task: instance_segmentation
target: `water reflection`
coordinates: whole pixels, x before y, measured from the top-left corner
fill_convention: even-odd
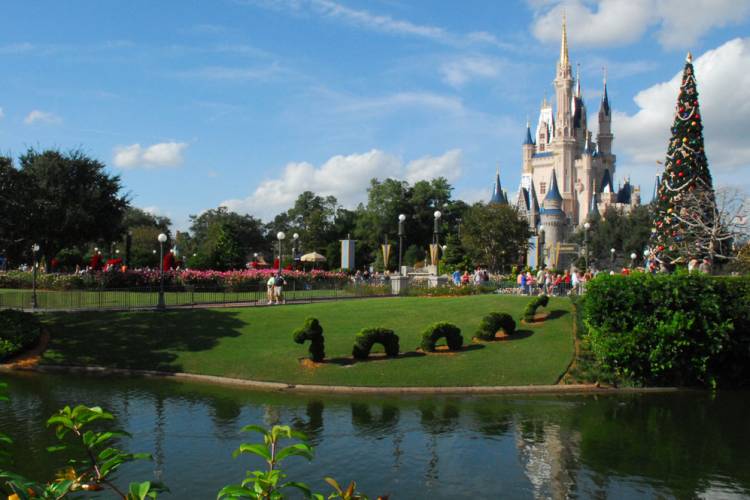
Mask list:
[[[148,451],[154,455],[154,463],[130,465],[121,472],[122,480],[158,478],[171,486],[173,498],[213,498],[220,486],[243,478],[245,469],[260,466],[249,457],[233,460],[230,453],[240,442],[255,439],[238,431],[248,423],[288,424],[308,435],[316,448],[316,461],[289,460],[289,476],[310,483],[317,491],[328,491],[321,479],[328,474],[345,481],[356,479],[362,490],[372,494],[391,493],[393,498],[560,498],[741,496],[750,495],[750,424],[745,420],[750,408],[749,393],[701,393],[622,395],[615,397],[574,396],[498,397],[352,397],[264,393],[163,380],[66,377],[23,374],[9,377],[11,402],[0,407],[0,429],[17,439],[13,449],[19,472],[41,479],[60,466],[43,450],[55,441],[43,422],[65,403],[99,404],[119,415],[120,425],[134,435],[121,444],[132,451]]]

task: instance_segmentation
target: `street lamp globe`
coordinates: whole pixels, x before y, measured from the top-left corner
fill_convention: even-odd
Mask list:
[[[160,243],[164,243],[167,241],[167,237],[166,234],[162,233],[160,233],[157,238]]]
[[[434,213],[435,220],[436,219],[440,219],[442,215],[442,213],[438,210],[437,209]]]
[[[277,239],[280,240],[284,240],[286,236],[284,232],[280,231],[277,234]]]
[[[616,250],[613,248],[612,249],[611,247],[610,252],[613,256]]]
[[[445,252],[446,251],[448,247],[447,245],[443,245],[442,248],[443,252]]]
[[[258,256],[258,254],[256,251],[253,255],[256,260],[257,260]]]
[[[34,252],[38,252],[40,248],[41,247],[37,244],[35,242],[32,246],[33,253]]]
[[[299,238],[299,234],[298,233],[294,233],[293,235],[293,239],[296,240]]]
[[[592,225],[588,222],[585,222],[584,224],[584,228],[585,230],[589,230],[591,226]]]
[[[398,219],[400,222],[404,222],[406,220],[406,216],[404,214],[400,214],[398,217]]]
[[[637,257],[637,255],[634,251],[630,256],[632,260],[635,260]]]

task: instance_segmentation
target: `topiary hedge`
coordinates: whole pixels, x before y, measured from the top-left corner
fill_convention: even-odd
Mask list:
[[[484,317],[480,323],[476,336],[477,337],[483,340],[494,340],[497,332],[501,330],[505,332],[508,335],[514,335],[516,328],[516,324],[511,315],[504,313],[499,313],[493,312]]]
[[[324,360],[325,356],[323,329],[317,319],[311,317],[306,319],[303,326],[293,332],[293,338],[296,343],[302,344],[306,341],[310,340],[309,353],[309,357],[312,361],[321,362]]]
[[[533,322],[538,308],[547,306],[550,298],[546,295],[540,295],[533,298],[527,305],[523,313],[524,319],[527,323]]]
[[[434,352],[437,340],[445,338],[449,350],[454,351],[459,350],[463,344],[463,339],[460,328],[450,323],[444,322],[440,322],[428,326],[426,330],[422,334],[421,349],[426,352]]]
[[[383,345],[386,355],[393,358],[399,354],[399,337],[391,330],[383,328],[362,329],[356,336],[352,352],[353,358],[363,360],[368,358],[372,346],[377,343]]]
[[[38,340],[41,334],[41,325],[37,319],[33,314],[15,310],[0,310],[0,360],[4,360],[24,350],[33,346]]]
[[[636,273],[629,276],[600,276],[590,282],[582,304],[585,333],[595,356],[602,366],[642,384],[671,385],[750,386],[750,277],[729,278],[685,273],[652,275]]]

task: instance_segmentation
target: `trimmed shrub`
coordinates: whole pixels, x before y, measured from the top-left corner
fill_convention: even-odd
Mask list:
[[[750,384],[750,279],[746,277],[732,278],[683,273],[653,275],[637,273],[628,276],[599,276],[588,284],[583,304],[583,321],[592,351],[603,367],[641,384],[674,385],[740,386]]]
[[[353,347],[352,354],[355,359],[363,360],[368,358],[372,346],[377,343],[383,345],[386,355],[393,358],[399,354],[399,337],[391,330],[383,328],[362,329],[356,336],[355,343]]]
[[[484,317],[480,323],[476,336],[477,337],[483,340],[494,340],[497,332],[501,330],[505,332],[508,335],[514,335],[516,328],[516,324],[511,315],[504,313],[499,313],[493,312]]]
[[[310,340],[309,353],[309,358],[315,362],[322,362],[325,357],[323,329],[320,325],[318,319],[310,317],[306,319],[302,327],[293,332],[293,338],[296,343],[302,344],[306,341]]]
[[[37,319],[33,314],[15,310],[0,310],[0,360],[4,360],[34,345],[41,335],[41,325]]]
[[[445,338],[449,350],[454,351],[459,350],[463,344],[463,338],[461,334],[461,330],[455,325],[445,322],[439,322],[429,326],[422,334],[421,349],[426,352],[434,352],[437,341],[441,338]]]
[[[550,298],[546,295],[539,295],[531,300],[527,305],[524,311],[524,320],[528,323],[533,322],[536,314],[539,307],[547,307]]]

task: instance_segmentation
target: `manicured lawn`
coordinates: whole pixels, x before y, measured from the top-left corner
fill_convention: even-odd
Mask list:
[[[552,298],[548,308],[552,317],[534,326],[518,325],[519,331],[515,339],[472,345],[471,339],[482,317],[491,311],[506,312],[518,319],[529,298],[509,296],[485,295],[465,297],[369,299],[257,308],[182,310],[163,313],[145,312],[109,312],[55,313],[45,317],[53,337],[42,361],[51,364],[92,365],[185,372],[291,383],[374,386],[420,386],[553,384],[564,371],[573,355],[572,320],[569,300],[562,298]],[[377,326],[391,328],[400,336],[402,357],[394,359],[380,359],[349,364],[354,337],[361,328]],[[420,355],[416,352],[422,330],[431,323],[443,320],[453,322],[461,328],[467,349],[457,353]],[[318,317],[324,329],[327,363],[313,368],[304,365],[298,360],[307,356],[307,347],[293,343],[291,332],[309,316]],[[372,352],[383,352],[378,345]]]

